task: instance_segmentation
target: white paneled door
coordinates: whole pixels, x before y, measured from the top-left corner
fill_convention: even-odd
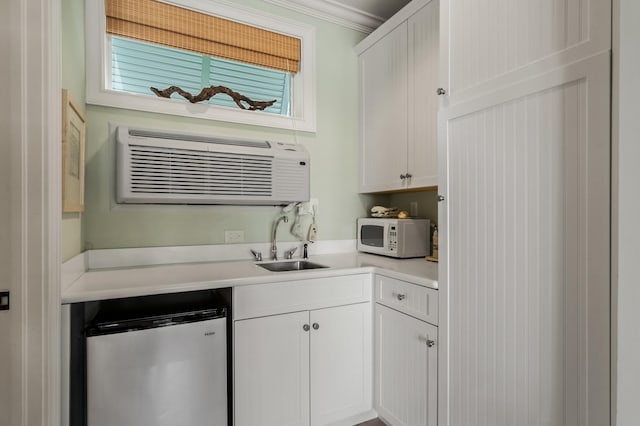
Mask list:
[[[496,92],[494,96],[451,107],[443,118],[447,139],[443,150],[446,158],[446,187],[441,188],[446,200],[442,210],[447,224],[446,242],[446,328],[448,332],[448,424],[453,426],[564,425],[607,425],[609,415],[609,52],[539,76],[515,88]]]
[[[7,201],[0,203],[0,291],[10,290],[11,277],[10,270],[11,241],[9,237],[11,230],[10,220],[11,214],[10,205]],[[12,320],[10,316],[11,312],[7,311],[0,311],[0,350],[0,383],[6,384],[10,383],[12,366],[11,359],[11,327]],[[0,200],[10,200],[11,164],[10,143],[0,143]],[[9,97],[5,97],[0,106],[0,128],[9,130],[10,104]],[[0,386],[0,413],[9,413],[11,402],[10,386]],[[0,6],[0,27],[7,29],[10,23],[9,3],[3,2]],[[5,60],[0,63],[0,75],[9,75],[9,61]],[[0,54],[4,58],[9,57],[9,43],[1,43],[0,48]]]
[[[610,423],[610,118],[610,43],[609,32],[610,2],[601,0],[531,1],[494,0],[444,0],[442,19],[448,89],[439,118],[440,195],[445,196],[439,210],[441,254],[440,287],[439,424],[443,426],[585,426],[604,426]]]

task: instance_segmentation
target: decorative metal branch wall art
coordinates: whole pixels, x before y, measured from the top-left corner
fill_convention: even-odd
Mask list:
[[[244,110],[263,110],[273,105],[277,100],[265,101],[255,101],[224,86],[212,86],[203,88],[199,94],[195,96],[177,86],[171,86],[163,90],[160,90],[154,87],[149,87],[158,97],[169,98],[173,93],[177,93],[192,103],[195,103],[208,100],[217,94],[222,93],[226,94],[232,98],[238,107]]]

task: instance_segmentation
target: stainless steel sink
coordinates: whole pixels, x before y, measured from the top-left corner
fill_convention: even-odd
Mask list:
[[[328,266],[323,265],[312,262],[305,260],[298,260],[294,261],[286,261],[263,263],[256,264],[261,267],[270,271],[278,272],[289,271],[295,271],[313,269],[324,268],[328,268]]]

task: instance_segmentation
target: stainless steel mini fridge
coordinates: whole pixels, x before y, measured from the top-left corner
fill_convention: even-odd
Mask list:
[[[223,307],[209,307],[186,311],[174,307],[167,312],[142,309],[138,317],[126,316],[118,319],[118,310],[103,318],[99,316],[87,330],[87,426],[180,426],[227,425],[227,383],[226,312]]]

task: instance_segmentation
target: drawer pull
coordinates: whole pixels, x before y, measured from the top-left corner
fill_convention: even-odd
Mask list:
[[[395,293],[395,297],[400,301],[404,300],[406,298],[406,294],[399,293]]]
[[[308,324],[304,324],[303,326],[303,330],[306,332],[310,330],[310,326]]]
[[[313,323],[312,327],[313,327],[314,330],[318,330],[319,328],[319,324],[317,323]]]

